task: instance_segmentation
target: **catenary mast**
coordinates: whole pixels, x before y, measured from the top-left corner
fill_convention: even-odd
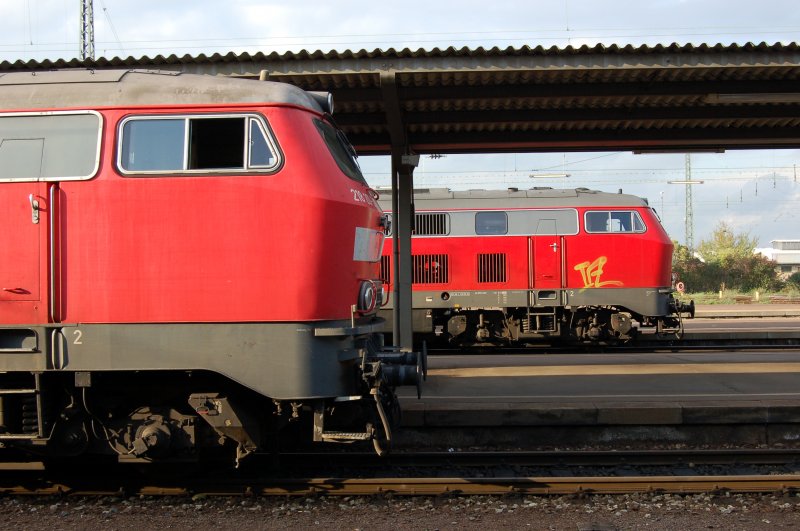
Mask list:
[[[79,25],[80,31],[80,41],[79,58],[82,60],[95,58],[94,37],[93,2],[93,0],[80,0],[80,21]]]
[[[693,220],[693,208],[692,189],[691,166],[691,157],[689,153],[685,153],[685,178],[686,182],[685,189],[686,198],[685,209],[685,232],[686,246],[690,251],[694,251]]]

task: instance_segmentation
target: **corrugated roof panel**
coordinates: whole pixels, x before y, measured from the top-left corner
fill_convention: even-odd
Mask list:
[[[205,74],[256,78],[265,69],[270,80],[285,81],[307,89],[334,92],[336,118],[358,149],[381,154],[390,150],[387,107],[395,104],[411,149],[422,153],[482,150],[634,149],[638,146],[684,148],[691,145],[752,147],[763,146],[800,146],[800,47],[796,44],[749,43],[744,45],[571,46],[557,47],[409,49],[320,51],[289,53],[219,54],[85,60],[0,63],[0,72],[90,67],[96,69],[127,67],[158,68]],[[394,79],[398,101],[385,100],[381,84]]]

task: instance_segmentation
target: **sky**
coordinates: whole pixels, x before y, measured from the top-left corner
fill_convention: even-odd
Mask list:
[[[96,57],[143,57],[238,53],[398,49],[469,48],[604,45],[710,44],[783,43],[800,42],[800,11],[795,0],[603,0],[495,0],[489,3],[470,0],[382,2],[355,0],[268,0],[94,0],[95,42]],[[460,189],[548,186],[619,191],[645,197],[658,212],[671,238],[686,243],[686,185],[668,182],[687,178],[685,154],[635,155],[629,152],[587,153],[452,155],[436,159],[423,157],[415,174],[415,186]],[[773,239],[800,239],[800,183],[797,176],[800,150],[738,150],[719,154],[691,154],[691,179],[704,182],[691,187],[694,244],[708,238],[722,220],[736,231],[758,239],[760,247],[768,247]],[[79,0],[0,0],[0,61],[73,59],[79,52]],[[375,187],[389,185],[389,159],[371,156],[359,158],[368,181]]]

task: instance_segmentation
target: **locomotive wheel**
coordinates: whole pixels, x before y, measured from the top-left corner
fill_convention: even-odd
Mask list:
[[[89,445],[89,435],[85,424],[81,418],[72,418],[57,424],[52,437],[48,444],[48,449],[51,455],[59,457],[73,457],[81,454],[85,452]]]

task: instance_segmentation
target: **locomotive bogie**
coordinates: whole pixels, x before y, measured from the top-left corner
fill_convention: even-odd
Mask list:
[[[39,449],[43,454],[62,457],[88,453],[114,455],[122,462],[196,459],[201,452],[234,444],[237,460],[268,444],[283,421],[304,424],[307,441],[316,437],[313,425],[319,426],[320,441],[345,441],[344,433],[361,435],[347,440],[371,440],[397,422],[398,413],[391,389],[398,385],[415,385],[418,374],[415,360],[386,359],[394,354],[380,355],[371,327],[363,327],[362,339],[354,341],[341,333],[354,332],[349,321],[318,323],[285,323],[266,326],[252,322],[227,325],[188,324],[92,325],[25,328],[37,337],[54,338],[40,342],[26,355],[32,360],[7,369],[36,368],[36,372],[11,370],[0,377],[0,443]],[[375,394],[384,400],[386,427],[375,409]],[[373,374],[364,374],[364,362]]]

